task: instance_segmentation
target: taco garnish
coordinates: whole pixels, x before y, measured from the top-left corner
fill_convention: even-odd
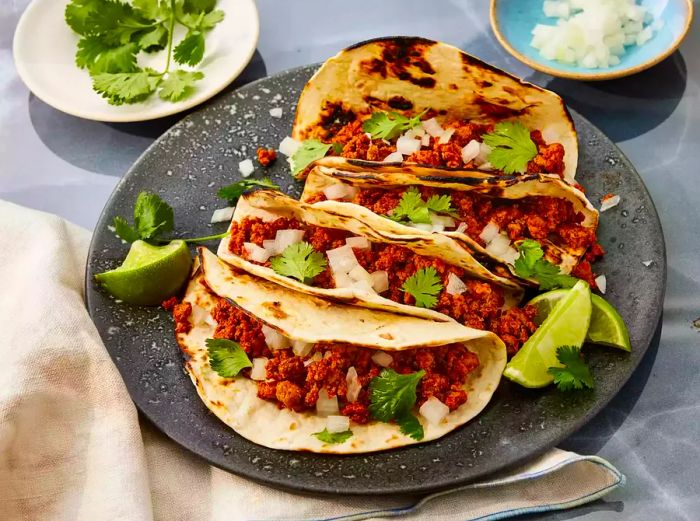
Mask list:
[[[476,416],[487,403],[498,385],[506,358],[504,345],[494,334],[470,329],[453,322],[439,322],[341,304],[333,304],[304,293],[300,293],[231,268],[206,249],[200,249],[201,265],[195,269],[183,301],[175,307],[177,339],[188,360],[184,365],[205,404],[236,432],[258,444],[279,449],[337,453],[357,453],[381,450],[438,438]],[[211,350],[213,344],[219,349],[230,349],[251,362],[238,364],[234,375],[222,376],[220,357]],[[394,399],[400,389],[402,400]]]

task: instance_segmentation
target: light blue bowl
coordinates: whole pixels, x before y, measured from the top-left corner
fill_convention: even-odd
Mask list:
[[[532,38],[531,30],[539,23],[554,25],[555,18],[546,18],[543,12],[543,0],[491,0],[490,23],[498,40],[514,57],[535,69],[554,76],[583,80],[604,80],[622,77],[639,72],[656,64],[676,50],[689,30],[693,14],[693,0],[643,0],[639,3],[649,9],[656,19],[663,19],[663,26],[645,45],[628,47],[619,64],[606,69],[593,69],[560,63],[543,58],[535,48],[530,45]]]

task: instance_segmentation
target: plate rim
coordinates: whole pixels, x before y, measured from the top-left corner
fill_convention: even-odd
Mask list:
[[[18,75],[28,90],[35,96],[43,102],[57,110],[66,114],[88,120],[109,123],[130,123],[157,120],[183,112],[203,104],[220,93],[236,79],[245,69],[251,61],[257,49],[260,35],[260,16],[255,0],[234,0],[248,3],[251,9],[253,26],[253,36],[250,48],[238,67],[232,69],[224,80],[200,97],[196,96],[176,103],[171,103],[172,107],[159,110],[155,110],[151,113],[117,114],[104,114],[91,111],[85,111],[70,105],[64,105],[61,101],[54,97],[39,83],[34,82],[25,62],[19,58],[18,54],[22,44],[23,36],[31,29],[28,20],[36,9],[40,9],[42,2],[48,0],[32,0],[22,13],[17,23],[12,40],[12,58]]]
[[[640,354],[625,377],[620,381],[617,391],[598,403],[545,446],[532,450],[521,456],[477,476],[458,480],[440,481],[431,480],[429,484],[410,485],[397,490],[396,487],[374,488],[364,491],[353,489],[328,488],[320,489],[316,486],[298,482],[293,486],[289,485],[290,481],[272,474],[265,474],[263,478],[252,473],[235,472],[189,445],[180,441],[177,433],[170,430],[169,425],[162,426],[130,396],[138,411],[154,426],[182,448],[194,454],[214,467],[264,485],[291,492],[327,496],[342,494],[352,496],[363,496],[427,494],[456,488],[480,481],[490,476],[519,466],[535,458],[556,446],[595,418],[618,394],[636,372],[647,353],[657,331],[662,324],[663,312],[663,303],[667,287],[667,249],[661,221],[654,201],[643,179],[626,155],[611,138],[589,120],[571,107],[567,107],[571,112],[607,137],[614,146],[622,161],[636,176],[644,193],[649,201],[655,218],[659,225],[661,240],[660,246],[662,257],[658,262],[663,265],[659,294],[655,299],[658,303],[652,320],[655,326],[641,344]],[[107,225],[107,215],[105,211],[121,188],[144,158],[167,137],[171,131],[185,124],[191,115],[188,115],[173,125],[160,136],[138,157],[116,185],[106,202],[95,228],[97,230]],[[84,279],[85,301],[88,312],[91,316],[93,307],[91,287],[91,260],[97,252],[95,248],[96,233],[93,232],[89,247]],[[305,70],[313,73],[322,63],[316,63],[292,68],[250,82],[240,87],[253,87],[272,78],[289,75]],[[350,459],[362,457],[363,453],[347,455],[323,455],[331,459]],[[107,350],[111,359],[113,354]]]

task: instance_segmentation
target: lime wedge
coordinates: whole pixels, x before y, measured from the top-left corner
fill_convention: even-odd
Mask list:
[[[503,373],[505,377],[523,386],[532,388],[543,387],[553,382],[553,376],[546,371],[550,367],[561,367],[556,354],[557,348],[563,345],[582,346],[589,326],[591,315],[591,295],[589,285],[583,281],[579,281],[552,307],[551,311],[538,328],[507,365]]]
[[[622,318],[612,305],[603,298],[593,293],[591,297],[592,309],[590,326],[585,341],[591,343],[604,345],[621,349],[627,351],[631,351],[631,345],[627,328]],[[537,296],[528,303],[536,307],[538,311],[535,321],[538,325],[543,322],[557,302],[567,294],[568,289],[551,291]]]
[[[95,279],[104,289],[117,298],[129,303],[139,305],[158,305],[168,298],[177,294],[184,284],[188,277],[191,265],[191,256],[185,241],[175,240],[164,246],[154,246],[138,239],[132,245],[128,254],[123,263],[119,268],[95,275]]]

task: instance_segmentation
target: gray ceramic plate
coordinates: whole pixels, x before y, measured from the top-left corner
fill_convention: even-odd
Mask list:
[[[666,271],[664,239],[656,211],[642,181],[620,150],[588,121],[574,113],[581,149],[577,180],[584,185],[591,200],[597,203],[606,192],[622,195],[621,205],[602,214],[599,236],[608,253],[595,269],[608,277],[607,297],[621,312],[629,328],[634,348],[632,354],[593,346],[585,347],[597,384],[595,391],[564,394],[551,388],[531,392],[504,380],[488,407],[478,418],[438,441],[370,455],[328,456],[271,450],[242,439],[210,413],[201,402],[183,369],[169,314],[159,308],[138,308],[119,303],[95,288],[91,275],[118,266],[128,250],[107,228],[115,215],[130,216],[137,193],[144,190],[156,191],[175,208],[177,235],[193,237],[225,231],[226,224],[208,225],[213,210],[224,205],[215,196],[218,187],[239,180],[238,162],[253,157],[258,146],[276,147],[290,131],[297,96],[315,67],[304,67],[258,81],[222,97],[179,122],[150,147],[125,176],[112,195],[97,226],[89,254],[86,288],[88,309],[139,410],[173,440],[217,466],[243,476],[275,486],[309,492],[368,494],[427,492],[469,482],[524,461],[552,447],[590,420],[623,386],[647,350],[661,315]],[[278,160],[268,173],[287,193],[298,196],[301,187],[289,176],[285,160]],[[269,108],[282,107],[283,118],[270,117]],[[641,262],[653,260],[648,268]]]

